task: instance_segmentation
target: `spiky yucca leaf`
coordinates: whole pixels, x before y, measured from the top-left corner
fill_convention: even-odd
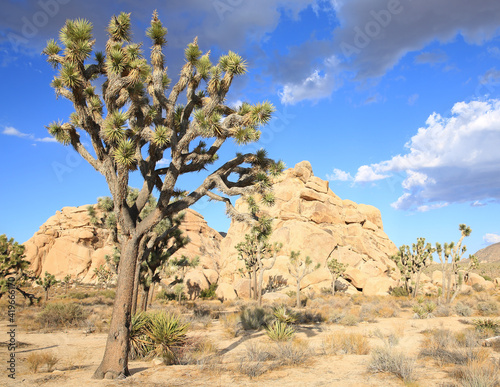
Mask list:
[[[158,18],[157,12],[155,11],[152,19],[150,27],[147,29],[146,34],[150,39],[152,39],[154,44],[163,46],[166,42],[165,37],[167,33],[167,28],[163,27],[162,23]]]
[[[135,157],[135,144],[129,139],[125,140],[121,140],[118,145],[114,152],[114,157],[117,163],[125,167],[130,170],[135,169],[137,161]]]
[[[75,62],[82,62],[86,60],[90,55],[95,41],[83,40],[78,40],[69,43],[65,51],[66,59]]]
[[[281,305],[281,306],[275,308],[273,312],[274,315],[278,321],[289,324],[292,324],[296,322],[298,318],[296,314],[286,306],[285,305]]]
[[[286,167],[285,163],[281,160],[277,161],[279,162],[275,162],[271,163],[269,170],[269,174],[274,177],[279,176],[283,171]]]
[[[235,130],[233,138],[238,145],[244,145],[257,141],[260,137],[261,132],[250,126],[246,126],[248,127],[239,127]]]
[[[294,328],[289,325],[285,322],[277,320],[267,328],[266,327],[266,332],[268,336],[271,340],[280,342],[284,341],[288,341],[292,339],[295,333]]]
[[[53,68],[57,68],[59,64],[57,60],[53,58],[53,56],[58,55],[61,50],[61,49],[54,39],[50,39],[47,43],[46,47],[45,48],[42,52],[42,54],[48,55],[47,62],[49,62]]]
[[[63,85],[69,88],[74,88],[80,85],[82,82],[81,78],[76,65],[70,62],[67,62],[62,65],[60,72],[59,78],[60,78]]]
[[[96,61],[99,66],[100,64],[100,66],[104,64],[105,58],[104,53],[99,51],[100,52],[95,52],[95,61]]]
[[[255,154],[254,160],[252,160],[252,165],[254,166],[258,166],[262,168],[265,168],[268,162],[267,156],[269,156],[267,152],[264,148],[260,148]]]
[[[108,73],[119,74],[124,70],[126,63],[126,56],[121,47],[120,46],[116,46],[111,49],[106,61],[106,66]]]
[[[272,117],[272,113],[276,110],[270,102],[266,101],[265,102],[256,104],[257,105],[252,106],[250,115],[252,123],[255,125],[263,125],[268,124]]]
[[[152,141],[155,145],[159,147],[163,147],[167,145],[169,143],[170,139],[170,130],[164,126],[160,125],[161,126],[156,127],[153,137]]]
[[[185,55],[186,61],[191,63],[195,65],[202,54],[202,53],[197,43],[197,39],[195,39],[195,41],[191,43],[189,43],[187,48],[185,50]]]
[[[68,145],[71,141],[71,137],[68,131],[64,129],[62,124],[60,123],[62,122],[53,122],[46,127],[49,133],[60,143],[64,145]]]
[[[146,333],[150,323],[150,315],[141,312],[132,316],[131,320],[130,331],[130,357],[133,359],[146,357],[152,349],[151,341]]]
[[[72,43],[80,41],[88,41],[92,40],[92,30],[93,28],[92,23],[85,19],[77,19],[75,20],[67,20],[66,23],[61,30],[59,36],[61,41],[67,48]]]
[[[116,142],[116,143],[125,138],[125,128],[126,130],[125,124],[127,120],[126,114],[118,110],[111,113],[107,118],[104,127],[104,131],[105,139],[110,142]]]
[[[108,26],[107,30],[109,34],[113,39],[118,41],[122,40],[128,42],[131,40],[131,30],[130,13],[121,12],[118,16],[113,16]]]
[[[189,324],[182,322],[180,316],[173,314],[168,314],[165,312],[159,312],[151,315],[151,320],[146,332],[147,336],[150,338],[153,348],[153,352],[157,356],[163,357],[167,361],[171,362],[175,360],[175,355],[174,350],[185,344],[186,340],[186,335],[189,325]]]
[[[239,55],[232,51],[229,51],[227,55],[220,56],[219,63],[222,70],[229,73],[233,75],[241,75],[246,73],[247,62]]]
[[[275,196],[273,192],[269,191],[270,192],[265,192],[262,197],[262,201],[265,205],[269,206],[273,206],[275,203]]]
[[[207,80],[210,74],[210,71],[212,67],[212,64],[209,58],[209,53],[208,53],[204,55],[196,62],[196,67],[198,72],[202,77],[205,80]]]

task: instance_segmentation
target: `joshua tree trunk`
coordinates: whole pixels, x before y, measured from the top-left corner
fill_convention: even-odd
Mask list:
[[[415,287],[413,291],[413,298],[417,298],[416,297],[418,293],[419,283],[420,281],[421,271],[418,271],[416,279]]]
[[[134,280],[136,264],[138,257],[139,236],[132,236],[121,249],[122,253],[119,265],[120,266],[115,299],[105,352],[102,362],[94,374],[95,379],[125,377],[130,375],[128,368],[129,338],[132,300],[134,288]]]
[[[300,298],[300,280],[297,280],[297,284],[296,299],[296,307],[299,308],[301,307]]]
[[[150,307],[153,301],[154,296],[155,284],[153,283],[150,288],[149,293],[149,299],[148,303]]]
[[[257,298],[257,269],[255,265],[254,265],[252,269],[253,273],[252,275],[253,277],[253,299],[256,300]],[[250,293],[250,298],[252,298],[252,296]]]
[[[146,312],[148,304],[149,288],[143,287],[141,294],[141,310],[142,312]]]
[[[138,259],[137,259],[134,276],[133,294],[132,301],[132,306],[131,315],[135,315],[137,309],[138,298],[139,286],[140,264],[140,260]]]

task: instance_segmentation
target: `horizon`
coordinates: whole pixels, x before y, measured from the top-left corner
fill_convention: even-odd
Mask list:
[[[330,187],[340,198],[375,206],[381,211],[385,234],[398,246],[415,243],[419,236],[431,243],[456,241],[460,238],[459,224],[464,223],[472,228],[472,235],[464,240],[470,254],[500,241],[499,209],[500,189],[500,65],[500,3],[491,0],[442,2],[399,0],[363,2],[304,0],[290,4],[276,0],[251,2],[217,0],[201,3],[189,0],[179,4],[147,0],[138,5],[129,0],[116,4],[62,0],[48,0],[27,4],[8,0],[0,17],[0,73],[5,85],[0,100],[4,108],[0,115],[0,150],[4,182],[0,233],[21,243],[27,241],[49,217],[65,206],[78,206],[96,203],[98,197],[110,195],[104,178],[71,149],[55,143],[45,128],[50,122],[67,119],[72,110],[68,101],[56,98],[49,84],[55,72],[40,53],[48,39],[56,38],[66,19],[85,18],[93,23],[97,50],[105,44],[105,28],[111,16],[122,11],[132,13],[133,42],[143,42],[146,57],[150,46],[144,32],[155,8],[168,32],[165,54],[170,77],[175,81],[183,60],[183,49],[197,36],[202,51],[212,50],[212,61],[229,50],[236,51],[248,61],[250,71],[233,83],[228,104],[270,101],[277,108],[273,120],[264,128],[259,143],[243,146],[227,144],[220,154],[221,161],[240,151],[252,151],[264,147],[272,158],[283,160],[289,169],[302,160],[310,161],[315,175],[329,182]],[[202,214],[210,227],[226,233],[229,225],[223,205],[203,200],[190,207]],[[178,181],[181,189],[193,189],[201,178],[195,174]],[[130,186],[139,186],[137,172],[132,174]]]

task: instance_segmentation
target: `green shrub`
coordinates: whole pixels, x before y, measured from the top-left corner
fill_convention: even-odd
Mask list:
[[[410,295],[404,286],[399,286],[401,287],[396,287],[390,290],[390,295],[391,295],[395,297],[407,297]]]
[[[289,325],[285,322],[280,321],[276,319],[270,326],[266,328],[267,334],[270,339],[277,342],[288,341],[292,339],[296,331]]]
[[[496,319],[488,318],[482,318],[473,320],[474,325],[476,330],[481,332],[482,331],[488,330],[494,332],[496,334],[500,333],[500,321]]]
[[[68,294],[68,298],[74,299],[78,299],[79,300],[91,297],[91,296],[89,293],[85,292],[71,292]]]
[[[208,289],[201,290],[200,294],[200,298],[205,299],[216,299],[216,291],[218,286],[215,282],[214,284],[211,284]]]
[[[186,335],[189,324],[184,323],[178,315],[162,311],[158,312],[139,313],[133,316],[131,323],[130,339],[131,355],[134,358],[138,357],[157,356],[163,358],[166,364],[175,363],[177,358],[176,352],[186,343]]]
[[[498,306],[496,302],[491,300],[489,301],[478,302],[476,308],[481,316],[486,316],[494,315],[498,314]]]
[[[81,305],[73,303],[64,304],[58,303],[53,304],[47,304],[41,313],[37,316],[36,320],[43,328],[61,328],[78,327],[87,319],[88,315],[87,311],[85,311]]]
[[[240,319],[244,330],[257,330],[268,325],[273,318],[273,317],[269,310],[263,308],[257,307],[248,307],[244,306],[240,313]]]
[[[290,309],[287,306],[283,305],[282,306],[276,307],[273,312],[273,314],[277,320],[284,323],[293,324],[297,322],[298,316]]]

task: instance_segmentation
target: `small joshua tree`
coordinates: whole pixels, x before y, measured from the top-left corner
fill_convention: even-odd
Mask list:
[[[436,251],[430,243],[425,244],[425,238],[418,238],[417,243],[412,244],[412,248],[406,245],[400,246],[398,253],[391,258],[397,265],[401,273],[407,295],[410,294],[410,289],[413,299],[417,296],[421,273],[422,269],[428,265],[432,260],[432,254]],[[412,281],[414,285],[413,289],[410,288]]]
[[[114,273],[109,268],[104,265],[100,265],[99,267],[94,269],[94,274],[97,279],[98,283],[105,289],[108,287],[110,282],[113,277]]]
[[[31,306],[35,299],[34,295],[26,292],[20,288],[28,281],[32,279],[29,271],[28,270],[30,262],[24,259],[25,257],[24,253],[25,247],[17,242],[15,242],[13,238],[8,239],[6,235],[0,235],[0,298],[12,288],[20,292],[24,297],[29,299]]]
[[[45,301],[48,301],[49,297],[49,291],[51,287],[59,282],[55,277],[54,275],[49,273],[46,271],[43,278],[41,277],[36,280],[36,284],[41,285],[45,292]]]
[[[72,276],[71,274],[67,274],[63,279],[63,282],[65,286],[65,292],[67,295],[68,291]]]
[[[463,274],[459,271],[463,269],[466,277],[471,270],[479,267],[479,263],[477,257],[473,255],[469,255],[469,260],[468,265],[462,268],[460,264],[467,249],[465,245],[462,246],[463,240],[471,234],[472,229],[464,224],[460,224],[459,229],[461,236],[457,244],[453,242],[444,244],[444,247],[440,243],[436,243],[436,251],[442,267],[442,289],[440,299],[440,301],[448,304],[454,301],[459,292],[464,280]]]
[[[319,262],[316,266],[312,266],[313,262],[309,256],[306,256],[305,259],[300,257],[300,251],[291,251],[290,260],[290,264],[288,268],[289,273],[295,278],[297,287],[296,295],[297,297],[297,301],[296,305],[298,309],[301,306],[300,301],[300,296],[301,282],[304,277],[320,267]]]
[[[348,266],[347,264],[344,264],[340,262],[335,258],[331,258],[331,259],[327,261],[327,267],[331,274],[332,278],[331,289],[332,295],[335,295],[335,286],[336,280],[340,277],[342,277],[346,270]]]

